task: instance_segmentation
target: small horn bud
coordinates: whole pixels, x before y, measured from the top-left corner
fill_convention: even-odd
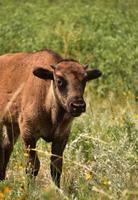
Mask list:
[[[84,64],[84,69],[87,70],[89,66],[87,63],[85,66]]]
[[[50,66],[54,71],[56,69],[57,65],[55,64],[51,64]]]

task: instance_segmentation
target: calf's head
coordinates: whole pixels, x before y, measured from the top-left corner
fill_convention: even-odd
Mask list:
[[[87,70],[85,66],[80,65],[78,62],[69,60],[64,60],[59,63],[54,65],[51,65],[51,70],[46,69],[41,67],[38,67],[33,70],[33,74],[38,77],[45,80],[50,79],[53,81],[53,88],[55,96],[57,100],[64,109],[74,117],[80,116],[79,115],[83,112],[85,112],[86,104],[83,98],[84,91],[85,87],[87,81],[94,79],[95,79],[101,76],[101,72],[97,69]]]

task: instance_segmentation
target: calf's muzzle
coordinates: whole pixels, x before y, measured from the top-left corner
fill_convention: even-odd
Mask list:
[[[85,112],[86,108],[86,104],[82,97],[73,97],[75,98],[71,98],[69,104],[69,110],[72,116],[76,117],[80,115],[81,113]]]

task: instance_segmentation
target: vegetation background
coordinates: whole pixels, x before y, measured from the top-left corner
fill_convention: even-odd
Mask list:
[[[138,114],[136,111],[138,99],[138,82],[137,78],[138,72],[138,0],[70,0],[66,1],[60,0],[21,0],[0,0],[0,54],[22,51],[38,51],[42,49],[49,48],[59,53],[65,57],[71,57],[76,59],[85,64],[89,64],[90,67],[99,67],[103,73],[103,77],[90,83],[86,88],[85,97],[87,104],[87,112],[74,121],[71,134],[70,139],[64,154],[64,165],[62,179],[62,186],[60,190],[55,187],[51,180],[49,170],[50,145],[45,143],[41,140],[38,144],[37,150],[41,161],[41,169],[35,183],[28,184],[28,179],[25,174],[25,170],[26,154],[24,153],[21,138],[18,142],[15,148],[10,161],[7,172],[7,180],[0,183],[0,199],[11,200],[62,200],[66,199],[75,200],[104,200],[108,199],[121,200],[138,200]]]

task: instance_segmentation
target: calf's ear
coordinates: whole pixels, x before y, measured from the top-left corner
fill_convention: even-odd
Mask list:
[[[102,72],[98,69],[94,69],[92,70],[88,70],[86,73],[86,79],[87,81],[99,78],[102,74]]]
[[[47,69],[45,69],[41,67],[35,67],[37,68],[33,69],[33,75],[37,76],[39,78],[44,79],[47,80],[45,79],[49,79],[53,80],[53,72]]]

